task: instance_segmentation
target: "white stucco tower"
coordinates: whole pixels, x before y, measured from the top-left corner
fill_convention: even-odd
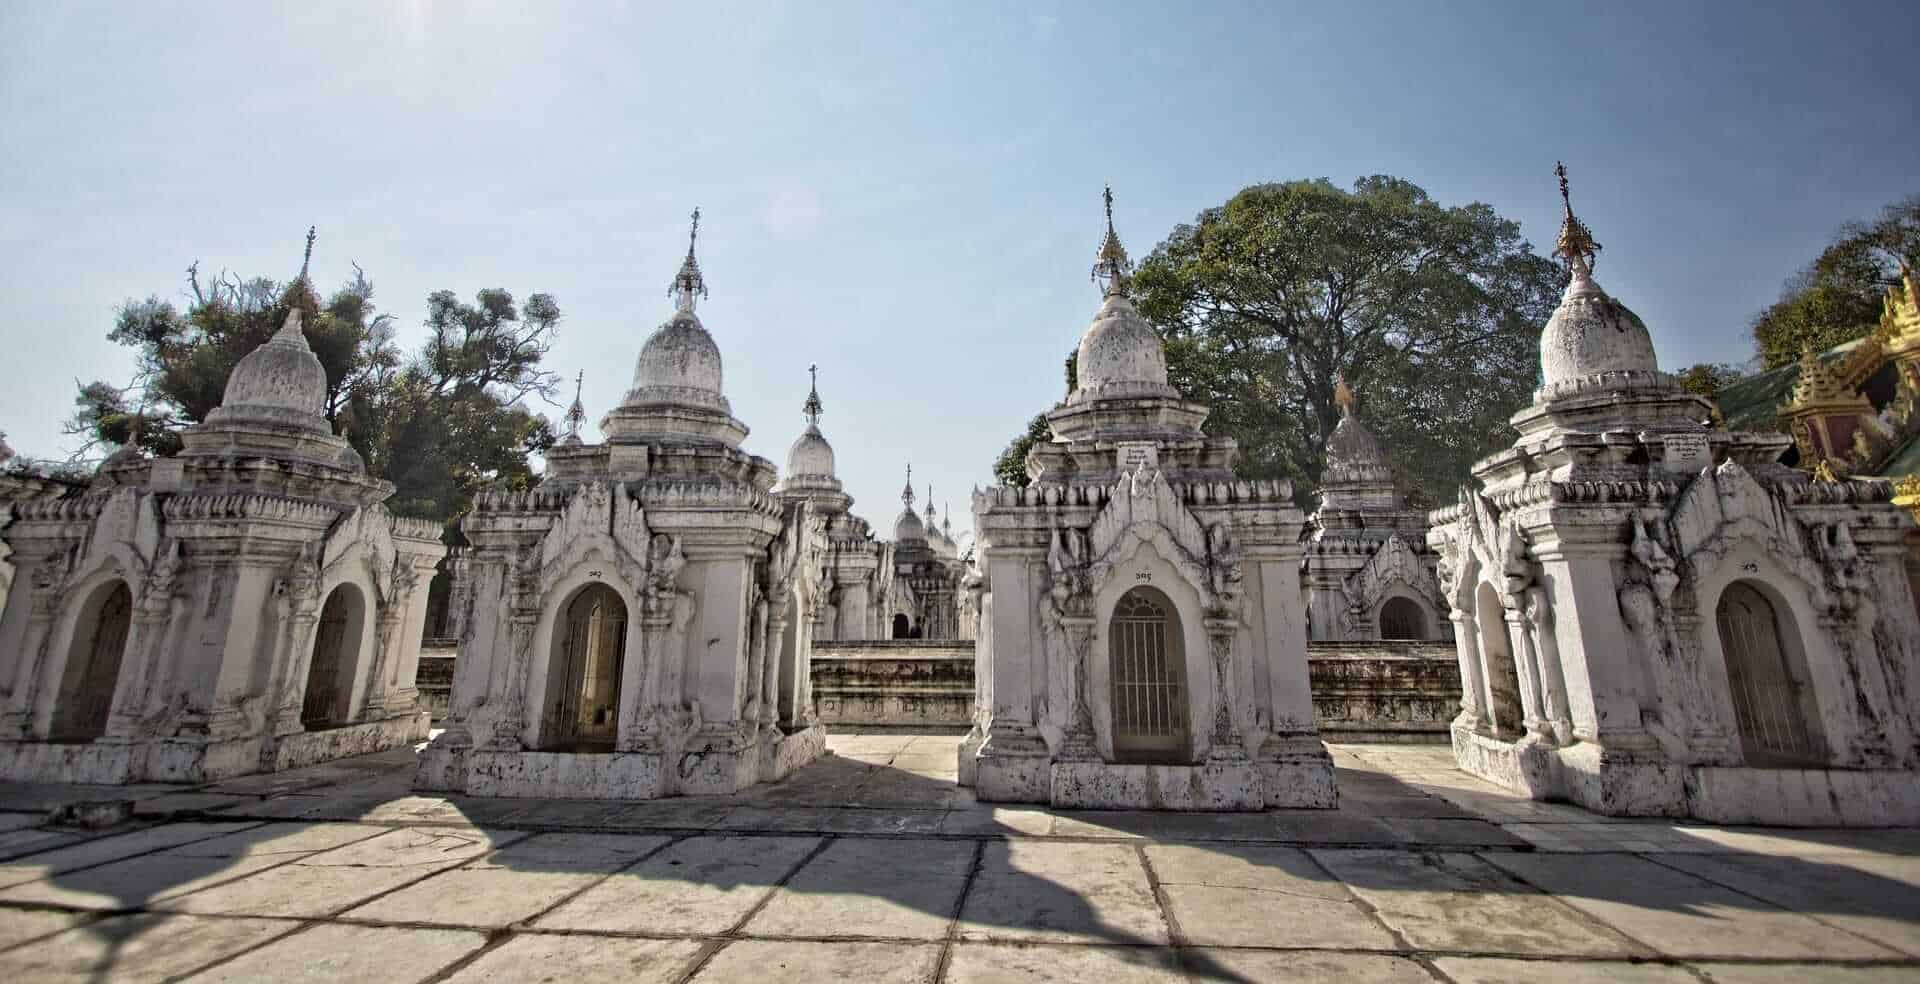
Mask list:
[[[806,499],[772,495],[774,464],[738,447],[747,432],[723,394],[721,352],[694,309],[707,290],[690,240],[688,253],[669,290],[676,310],[645,340],[628,393],[599,423],[606,441],[587,445],[574,434],[548,452],[546,477],[533,490],[485,492],[461,526],[470,542],[460,596],[469,604],[445,730],[422,754],[417,785],[486,795],[638,799],[681,794],[726,793],[781,776],[821,753],[825,735],[814,719],[807,686],[812,614],[820,603],[825,521]]]
[[[425,738],[428,723],[414,687],[429,579],[443,551],[437,523],[391,516],[383,505],[394,486],[367,475],[361,457],[328,425],[325,372],[304,337],[299,301],[308,287],[305,265],[289,296],[294,304],[278,332],[235,364],[219,407],[182,433],[183,449],[175,456],[148,460],[131,446],[108,458],[85,490],[39,490],[14,504],[4,537],[21,572],[0,621],[0,777],[83,782],[203,782],[404,746]]]
[[[1885,480],[1814,480],[1777,463],[1790,441],[1785,435],[1732,433],[1712,427],[1713,405],[1659,370],[1649,333],[1639,318],[1600,288],[1591,271],[1599,247],[1568,205],[1556,252],[1571,267],[1568,288],[1541,336],[1542,386],[1511,422],[1520,434],[1512,447],[1478,463],[1458,505],[1435,513],[1429,540],[1441,557],[1440,578],[1451,607],[1464,691],[1462,712],[1452,726],[1454,750],[1462,768],[1537,797],[1565,799],[1606,814],[1688,816],[1726,822],[1883,824],[1920,822],[1920,760],[1913,695],[1920,686],[1920,626],[1902,563],[1911,523]]]
[[[1079,344],[1077,387],[1049,416],[1054,440],[1034,447],[1026,461],[1031,485],[976,491],[974,505],[981,584],[975,729],[960,749],[959,778],[984,800],[1050,803],[1057,806],[1224,810],[1334,806],[1336,796],[1330,759],[1316,732],[1308,685],[1305,614],[1299,583],[1301,515],[1285,482],[1235,480],[1231,468],[1237,445],[1200,431],[1208,408],[1186,400],[1169,382],[1160,338],[1128,299],[1130,264],[1112,225],[1109,192],[1107,229],[1094,270],[1103,303]]]
[[[775,493],[787,502],[805,502],[823,523],[826,545],[818,598],[810,614],[813,639],[817,641],[863,640],[873,638],[878,618],[874,611],[875,584],[882,575],[881,564],[890,551],[873,539],[868,521],[850,512],[853,500],[837,477],[835,452],[818,425],[824,409],[817,385],[818,366],[809,366],[810,389],[802,411],[808,424],[789,450],[785,473]]]

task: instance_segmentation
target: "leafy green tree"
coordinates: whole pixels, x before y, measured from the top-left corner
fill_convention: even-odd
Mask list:
[[[1138,307],[1165,337],[1171,381],[1189,397],[1212,405],[1207,431],[1239,440],[1241,476],[1291,478],[1303,502],[1316,490],[1327,438],[1340,416],[1332,394],[1342,374],[1360,397],[1360,413],[1393,455],[1410,489],[1433,501],[1448,501],[1474,460],[1511,440],[1507,418],[1528,400],[1537,379],[1537,338],[1565,282],[1565,271],[1533,251],[1516,224],[1480,203],[1444,208],[1413,183],[1391,176],[1371,176],[1344,190],[1323,179],[1254,185],[1176,229],[1144,260],[1132,283]]]
[[[1681,369],[1675,374],[1687,390],[1710,399],[1717,399],[1721,388],[1746,375],[1739,366],[1728,364],[1702,363]]]
[[[1751,329],[1763,368],[1772,369],[1795,362],[1806,348],[1823,351],[1868,334],[1879,324],[1885,288],[1898,284],[1901,265],[1920,257],[1920,195],[1888,205],[1875,221],[1847,223],[1814,261],[1787,281],[1780,300],[1756,315]]]
[[[1023,433],[1011,441],[994,462],[994,473],[1000,484],[1024,488],[1030,484],[1025,463],[1028,452],[1034,445],[1053,439],[1045,412],[1033,416]],[[1077,384],[1077,351],[1068,355],[1064,363],[1065,393],[1070,394]]]

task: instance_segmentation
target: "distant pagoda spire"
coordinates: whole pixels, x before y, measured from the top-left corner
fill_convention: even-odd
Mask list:
[[[926,496],[927,503],[926,514],[927,518],[930,523],[934,520],[936,513],[933,497],[933,490],[930,482]]]
[[[1092,268],[1090,278],[1101,287],[1103,296],[1125,295],[1128,291],[1132,269],[1131,262],[1115,231],[1112,218],[1113,197],[1109,184],[1102,193],[1106,216],[1106,233],[1096,256],[1096,262]]]
[[[302,265],[297,280],[302,281],[309,281],[309,267],[314,243],[317,237],[317,226],[310,226],[306,239]]]
[[[906,467],[906,482],[901,495],[901,500],[908,511],[912,511],[915,500],[914,492],[911,480],[911,466],[910,461]]]
[[[1564,258],[1573,270],[1576,278],[1590,274],[1595,264],[1598,252],[1602,249],[1583,222],[1576,217],[1571,207],[1567,171],[1563,162],[1556,162],[1555,172],[1563,200],[1564,214],[1563,222],[1556,241],[1556,247],[1552,255]]]
[[[810,378],[810,390],[809,395],[803,406],[803,413],[808,422],[809,428],[817,430],[818,420],[823,410],[823,406],[817,390],[817,364],[810,364],[809,368]]]
[[[952,511],[949,499],[942,519],[943,525],[943,532],[947,534],[950,540],[952,531],[951,520]]]
[[[699,267],[696,256],[697,235],[701,211],[696,207],[691,214],[691,225],[688,250],[682,265],[669,287],[669,296],[674,299],[677,311],[689,313],[693,312],[697,300],[708,296],[708,288]]]
[[[564,418],[567,425],[567,442],[578,443],[580,431],[586,417],[586,413],[582,400],[582,390],[584,373],[581,369],[576,376],[576,392],[572,403],[568,409]]]

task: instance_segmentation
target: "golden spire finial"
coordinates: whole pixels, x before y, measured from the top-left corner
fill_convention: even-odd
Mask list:
[[[1337,373],[1333,400],[1339,408],[1343,417],[1352,417],[1355,401],[1355,396],[1345,380],[1343,373]]]
[[[1567,172],[1563,162],[1556,162],[1555,172],[1558,178],[1560,191],[1563,199],[1564,214],[1563,223],[1556,241],[1556,247],[1552,255],[1563,258],[1579,273],[1590,273],[1597,258],[1597,253],[1603,248],[1593,238],[1591,232],[1575,215],[1571,207]]]
[[[677,311],[692,313],[697,298],[708,297],[707,285],[697,263],[695,252],[700,214],[697,206],[691,214],[691,226],[688,251],[682,266],[669,287],[669,296],[675,299]]]
[[[1104,190],[1103,195],[1107,224],[1105,236],[1096,257],[1096,262],[1092,269],[1091,279],[1102,287],[1103,297],[1126,293],[1131,272],[1131,262],[1115,231],[1112,220],[1113,195],[1109,184]]]

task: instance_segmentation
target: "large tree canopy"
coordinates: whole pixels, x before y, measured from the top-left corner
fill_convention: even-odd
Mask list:
[[[1814,261],[1787,281],[1780,299],[1756,316],[1751,329],[1763,368],[1772,369],[1795,362],[1806,347],[1821,351],[1868,334],[1880,323],[1884,290],[1898,283],[1900,265],[1920,257],[1920,195],[1888,205],[1875,221],[1847,223]]]
[[[365,459],[371,473],[396,483],[396,495],[387,503],[395,512],[447,522],[466,509],[479,486],[498,481],[525,485],[533,476],[527,457],[552,444],[549,421],[526,405],[530,397],[551,398],[556,377],[540,367],[562,314],[551,296],[535,293],[520,307],[506,290],[480,290],[471,306],[445,290],[428,298],[427,341],[411,358],[396,349],[391,316],[375,313],[372,284],[360,271],[323,303],[304,277],[284,286],[265,278],[218,277],[205,284],[192,266],[187,273],[191,301],[185,313],[156,297],[123,305],[109,339],[136,349],[136,378],[124,388],[99,380],[81,385],[68,429],[95,444],[124,445],[136,441],[147,451],[166,455],[180,449],[179,433],[218,406],[234,364],[278,330],[292,307],[302,308],[305,337],[327,373],[326,416]]]
[[[1515,224],[1481,203],[1444,208],[1409,181],[1373,175],[1344,190],[1323,179],[1256,185],[1178,227],[1144,260],[1132,283],[1138,307],[1165,337],[1171,380],[1184,393],[1213,407],[1206,430],[1238,439],[1242,476],[1290,478],[1303,501],[1317,488],[1326,440],[1340,416],[1332,395],[1341,374],[1360,397],[1359,411],[1392,454],[1410,489],[1433,503],[1449,499],[1475,459],[1511,440],[1506,418],[1526,403],[1537,378],[1537,338],[1565,280],[1564,270],[1532,250]]]

